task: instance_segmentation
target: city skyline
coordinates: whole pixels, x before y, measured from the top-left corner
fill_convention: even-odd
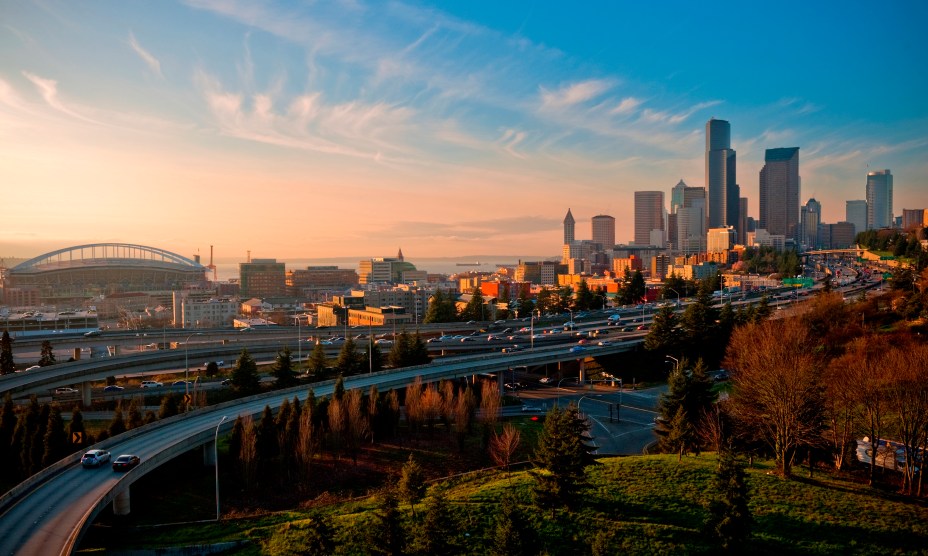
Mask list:
[[[681,178],[692,187],[705,187],[705,124],[711,117],[731,122],[731,149],[738,152],[736,181],[753,217],[759,216],[758,179],[766,148],[801,147],[802,196],[822,202],[821,222],[844,221],[846,201],[864,198],[868,171],[893,169],[893,214],[927,205],[928,111],[919,98],[928,78],[922,68],[928,43],[918,27],[928,10],[916,2],[879,8],[863,2],[843,4],[841,10],[800,4],[789,33],[772,33],[778,22],[739,10],[713,10],[678,2],[655,14],[644,6],[599,5],[586,11],[555,3],[436,5],[424,3],[260,4],[193,0],[179,3],[17,3],[0,6],[0,173],[7,210],[1,224],[0,257],[28,257],[71,245],[108,241],[168,246],[178,254],[207,256],[211,244],[221,258],[287,258],[383,255],[403,247],[412,258],[482,254],[556,256],[561,248],[564,208],[570,206],[584,230],[594,215],[613,215],[617,243],[628,243],[634,234],[633,191],[670,191]],[[859,27],[870,20],[893,29],[892,38],[877,43],[858,40]],[[724,34],[698,32],[710,23],[731,31]]]

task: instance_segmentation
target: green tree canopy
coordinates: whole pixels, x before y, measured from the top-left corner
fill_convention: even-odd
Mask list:
[[[297,384],[296,374],[292,367],[292,355],[288,347],[285,346],[281,352],[278,352],[276,360],[271,372],[275,379],[275,387],[280,388],[285,388]]]
[[[5,330],[0,338],[0,375],[14,374],[15,370],[15,366],[12,348],[12,340],[8,331]]]
[[[242,393],[248,394],[257,393],[260,389],[260,378],[257,367],[257,363],[251,356],[245,347],[241,353],[234,366],[232,372],[231,383],[233,388]]]
[[[441,289],[437,289],[430,299],[425,315],[423,319],[423,324],[436,323],[453,322],[457,320],[457,313],[454,301],[445,293]]]
[[[547,413],[543,429],[538,439],[534,457],[534,461],[538,469],[532,473],[535,479],[534,497],[540,507],[553,509],[558,506],[575,507],[579,500],[579,494],[586,485],[586,468],[595,463],[593,453],[595,446],[589,444],[589,426],[586,420],[580,416],[577,408],[572,404],[563,410],[556,406]]]
[[[40,359],[39,360],[38,365],[43,367],[53,365],[56,363],[56,360],[51,342],[48,340],[44,340],[41,345]]]

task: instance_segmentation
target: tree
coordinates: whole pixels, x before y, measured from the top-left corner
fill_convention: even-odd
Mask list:
[[[574,295],[574,310],[585,311],[590,309],[593,304],[594,295],[585,279],[581,279],[576,292]]]
[[[51,409],[44,439],[44,453],[42,459],[42,463],[43,467],[47,467],[63,458],[71,452],[60,408],[57,404],[53,404]]]
[[[519,507],[515,498],[512,494],[506,494],[501,498],[491,541],[490,556],[530,556],[538,553],[537,535]]]
[[[12,340],[8,331],[5,330],[0,338],[0,375],[12,374],[16,371],[13,357],[12,344]]]
[[[447,499],[442,491],[434,489],[425,502],[425,511],[421,523],[416,527],[412,541],[412,553],[427,556],[456,553],[451,536],[457,527],[448,506]]]
[[[262,553],[274,556],[327,556],[333,554],[335,549],[335,530],[330,518],[318,512],[312,512],[307,519],[297,523],[289,522],[280,527],[266,543]]]
[[[501,433],[493,433],[490,443],[490,453],[491,457],[496,464],[505,468],[508,476],[510,463],[519,445],[521,437],[520,432],[510,423],[506,423]]]
[[[677,322],[676,314],[672,307],[666,306],[660,309],[655,315],[651,326],[645,339],[644,344],[645,349],[649,351],[654,351],[664,354],[679,353],[679,348],[681,344],[682,338]]]
[[[258,423],[256,429],[255,453],[260,482],[272,468],[274,461],[279,454],[280,448],[276,422],[272,411],[269,405],[265,405],[261,418]]]
[[[661,395],[659,403],[659,416],[655,430],[662,451],[669,453],[677,453],[680,457],[692,451],[698,452],[700,447],[697,433],[697,426],[715,401],[716,397],[712,390],[712,383],[706,373],[705,364],[700,360],[690,369],[688,360],[684,358],[675,365],[668,379],[668,391]]]
[[[401,471],[401,475],[397,485],[397,491],[399,499],[413,507],[420,500],[425,493],[426,489],[423,467],[415,460],[414,454],[410,453],[408,460],[403,466]]]
[[[499,417],[500,409],[502,400],[501,399],[498,387],[494,381],[483,381],[481,388],[480,410],[481,409],[480,419],[483,425],[484,448],[488,446],[490,439],[491,432],[495,429],[495,425]]]
[[[244,394],[252,394],[260,391],[260,378],[255,360],[250,355],[246,347],[241,353],[234,366],[232,371],[231,384],[234,389]]]
[[[318,341],[314,347],[307,364],[307,371],[317,380],[324,378],[326,368],[328,364],[328,360],[323,347]]]
[[[378,506],[374,513],[373,522],[365,529],[366,545],[371,554],[390,556],[400,556],[405,554],[404,547],[405,533],[398,508],[396,487],[389,485],[380,492]]]
[[[126,414],[126,424],[127,430],[137,428],[143,425],[143,418],[136,398],[133,398],[130,402]]]
[[[718,497],[709,504],[709,516],[704,525],[705,532],[717,541],[724,551],[739,553],[743,551],[745,542],[749,537],[753,520],[749,507],[749,495],[745,480],[745,473],[731,452],[726,450],[720,454],[720,464],[715,476],[713,491]]]
[[[336,362],[335,367],[342,376],[348,376],[356,374],[361,371],[361,363],[359,355],[357,351],[355,341],[350,337],[345,339]]]
[[[126,431],[127,430],[125,422],[123,410],[118,405],[117,407],[107,429],[109,437],[113,437]]]
[[[14,464],[14,458],[18,458],[19,454],[14,452],[12,448],[14,434],[17,424],[17,418],[14,405],[11,394],[8,391],[4,396],[2,410],[0,410],[0,485],[6,484],[6,480],[16,477],[16,467]]]
[[[275,388],[285,388],[297,384],[296,374],[292,367],[292,355],[288,347],[285,346],[281,352],[278,352],[276,360],[274,365],[271,369],[271,373],[275,380]]]
[[[48,340],[44,340],[41,345],[41,351],[39,360],[38,365],[42,367],[53,365],[56,363],[56,360],[51,342]]]
[[[404,330],[394,339],[394,343],[389,354],[388,358],[391,366],[395,368],[401,368],[412,364],[412,339],[408,332]]]
[[[209,361],[206,365],[205,369],[205,373],[207,377],[211,377],[215,376],[219,373],[219,369],[217,361]]]
[[[453,322],[457,320],[457,314],[454,302],[450,297],[439,289],[437,289],[434,295],[430,299],[427,309],[422,322],[426,324],[437,323]]]
[[[537,469],[532,473],[536,481],[534,489],[535,500],[540,507],[553,509],[560,505],[572,509],[578,502],[578,495],[587,484],[585,471],[587,467],[594,464],[595,460],[592,454],[596,447],[589,444],[589,426],[586,420],[580,416],[577,408],[572,404],[563,410],[556,406],[547,414],[543,429],[538,439],[534,459]]]
[[[160,419],[164,419],[178,414],[179,411],[176,397],[172,394],[167,394],[162,399],[159,409],[158,418]]]
[[[729,349],[727,368],[731,369],[733,390],[731,398],[733,413],[742,428],[750,430],[766,443],[774,453],[778,472],[784,478],[790,477],[795,454],[798,448],[815,446],[820,442],[824,417],[823,392],[820,379],[824,365],[815,338],[811,338],[807,327],[797,319],[780,319],[742,327],[734,332]]]
[[[461,313],[460,318],[462,320],[467,320],[482,321],[486,320],[485,315],[484,299],[481,290],[476,285],[472,290],[470,299]]]
[[[536,296],[536,303],[535,308],[542,314],[548,313],[554,310],[556,303],[554,299],[554,295],[548,287],[543,285]]]
[[[380,372],[383,368],[383,354],[381,350],[380,345],[375,342],[368,342],[365,354],[365,358],[368,362],[369,372],[373,373]]]

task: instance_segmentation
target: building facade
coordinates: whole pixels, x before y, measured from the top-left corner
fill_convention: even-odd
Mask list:
[[[713,118],[706,123],[705,183],[708,193],[707,203],[708,219],[708,226],[714,228],[730,225],[737,225],[740,194],[740,190],[736,181],[736,151],[731,149],[730,138],[730,125],[728,121]]]
[[[766,230],[770,235],[782,235],[788,238],[797,238],[800,202],[799,147],[766,149],[765,164],[760,173],[759,201],[760,205],[760,220],[758,227]]]
[[[866,188],[867,212],[867,229],[876,229],[893,227],[893,177],[889,169],[868,172]]]
[[[821,204],[812,197],[800,210],[800,232],[798,241],[801,250],[811,250],[819,247],[819,243],[818,239],[819,233],[819,227],[821,223]]]
[[[902,214],[902,229],[907,230],[928,226],[928,220],[926,220],[926,209],[903,209]]]
[[[635,191],[634,196],[634,244],[643,246],[653,245],[651,231],[660,230],[662,235],[664,231],[664,193],[660,191]]]
[[[710,228],[707,233],[707,253],[726,253],[731,250],[735,243],[735,239],[736,233],[734,227],[729,226],[718,228]]]
[[[592,236],[592,242],[599,245],[601,250],[612,250],[615,245],[615,218],[607,215],[598,215],[591,218]]]
[[[254,259],[249,262],[240,264],[241,297],[269,297],[286,295],[286,274],[284,262],[277,263],[276,259]]]
[[[855,228],[855,234],[865,231],[867,228],[867,200],[848,200],[846,203],[846,216],[845,221],[851,223]]]
[[[569,208],[568,211],[563,222],[564,240],[564,244],[572,243],[575,239],[575,221]]]

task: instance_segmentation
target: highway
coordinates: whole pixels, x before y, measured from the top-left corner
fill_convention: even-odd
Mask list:
[[[301,386],[213,406],[146,425],[100,443],[96,447],[109,449],[113,454],[132,453],[141,456],[141,465],[120,475],[107,469],[84,470],[79,463],[80,454],[75,454],[44,470],[0,497],[0,520],[3,524],[3,533],[0,537],[0,554],[70,554],[96,514],[134,482],[163,463],[187,451],[209,444],[223,416],[228,417],[220,432],[228,431],[237,415],[259,415],[267,404],[274,408],[296,395],[305,400],[309,387]],[[513,366],[524,365],[530,366],[631,350],[639,341],[592,347],[580,354],[570,352],[567,345],[547,347],[519,353],[462,356],[442,359],[438,363],[345,378],[345,388],[365,390],[375,384],[382,391],[405,386],[419,376],[426,382],[503,371]],[[331,394],[333,381],[313,384],[316,396]]]

